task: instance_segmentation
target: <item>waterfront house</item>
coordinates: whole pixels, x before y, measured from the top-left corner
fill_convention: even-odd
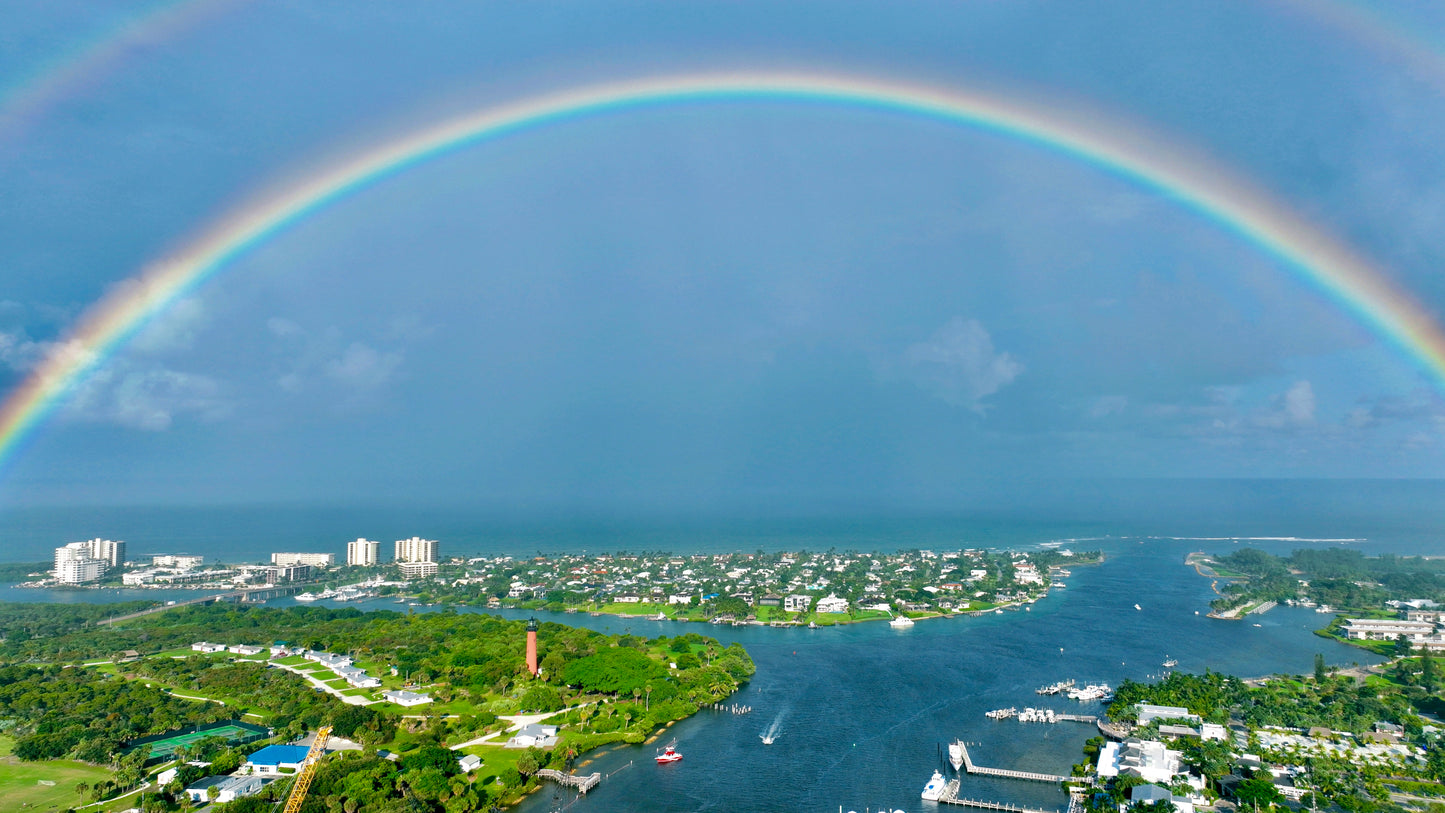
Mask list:
[[[812,601],[812,596],[805,594],[793,594],[786,596],[783,600],[783,607],[786,612],[798,613],[807,611]]]
[[[543,725],[534,723],[523,727],[506,743],[505,747],[510,748],[549,747],[557,743],[557,726]]]
[[[848,601],[830,593],[828,596],[818,599],[815,610],[819,613],[846,613],[848,610]]]
[[[1123,774],[1139,777],[1150,783],[1168,784],[1174,776],[1182,771],[1181,752],[1169,750],[1163,743],[1156,741],[1147,741],[1131,738],[1121,742],[1109,742],[1100,750],[1097,765],[1097,774],[1103,778],[1110,778]]]

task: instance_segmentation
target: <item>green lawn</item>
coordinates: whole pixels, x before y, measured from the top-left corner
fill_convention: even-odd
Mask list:
[[[54,760],[39,762],[22,762],[11,755],[14,743],[11,737],[0,735],[0,798],[8,810],[63,811],[80,804],[81,800],[74,787],[80,782],[92,784],[110,777],[111,771],[70,760]],[[53,786],[40,783],[43,781],[54,782]]]
[[[299,655],[294,655],[275,660],[274,662],[281,665],[290,666],[299,666],[312,663]]]

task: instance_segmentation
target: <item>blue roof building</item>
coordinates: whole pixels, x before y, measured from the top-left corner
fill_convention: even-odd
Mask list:
[[[284,769],[295,771],[301,767],[309,751],[308,746],[292,745],[269,745],[250,755],[246,764],[255,774],[271,774],[280,773]]]

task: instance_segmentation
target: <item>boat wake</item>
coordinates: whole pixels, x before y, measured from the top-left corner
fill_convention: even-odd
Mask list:
[[[769,745],[773,744],[780,735],[782,722],[787,713],[787,708],[781,710],[765,730],[760,736],[763,743]]]

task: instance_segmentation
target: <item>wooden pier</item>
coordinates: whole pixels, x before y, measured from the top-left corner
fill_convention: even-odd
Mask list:
[[[568,774],[554,769],[542,769],[537,772],[537,776],[555,781],[562,785],[575,788],[583,795],[602,781],[602,775],[595,772],[586,776]]]
[[[1007,769],[991,768],[975,765],[972,761],[966,745],[959,741],[958,745],[961,751],[963,764],[967,773],[1016,779],[1054,783],[1061,783],[1076,780],[1079,777],[1073,777]],[[1004,807],[998,807],[993,809],[1008,810],[1022,810],[1022,808]]]
[[[959,780],[955,779],[949,781],[938,801],[944,803],[1008,813],[1058,813],[1058,811],[1047,811],[1029,808],[1012,804],[965,798],[959,798],[958,793],[960,784]]]

